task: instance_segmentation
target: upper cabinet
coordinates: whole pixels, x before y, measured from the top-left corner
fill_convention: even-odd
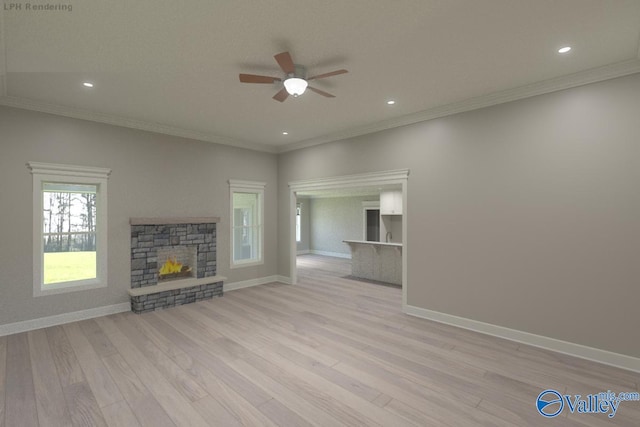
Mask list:
[[[399,189],[398,191],[385,191],[380,193],[380,215],[403,215],[403,210],[402,193]]]

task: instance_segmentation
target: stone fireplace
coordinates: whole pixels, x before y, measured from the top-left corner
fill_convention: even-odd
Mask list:
[[[216,225],[220,218],[205,217],[203,218],[131,218],[131,287],[130,291],[132,312],[142,313],[211,298],[215,296],[222,296],[223,277],[216,275],[216,254],[217,246]]]

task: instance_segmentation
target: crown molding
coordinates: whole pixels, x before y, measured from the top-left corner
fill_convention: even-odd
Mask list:
[[[571,74],[502,91],[492,93],[402,116],[310,139],[281,146],[274,146],[238,140],[213,134],[156,123],[133,119],[75,108],[57,105],[29,99],[3,95],[6,91],[6,64],[3,33],[2,10],[0,10],[0,106],[6,106],[118,126],[241,148],[270,153],[282,153],[355,137],[460,113],[562,90],[633,74],[640,72],[640,49],[638,53],[638,58]]]
[[[531,97],[633,74],[640,72],[640,50],[639,58],[583,71],[527,85],[492,93],[406,115],[343,131],[279,147],[278,152],[281,153],[310,147],[326,143],[337,141],[429,120]]]
[[[138,120],[69,107],[46,103],[34,100],[9,96],[0,97],[0,105],[62,116],[146,131],[197,140],[263,152],[276,153],[277,149],[272,146],[237,140],[208,133],[200,132],[157,123]]]

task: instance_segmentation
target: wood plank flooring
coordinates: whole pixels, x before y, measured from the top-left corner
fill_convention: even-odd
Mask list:
[[[344,278],[350,274],[349,260],[307,255],[298,258],[299,286],[289,286],[276,283],[229,292],[221,298],[142,315],[120,314],[0,338],[0,427],[73,426],[517,426],[559,425],[566,426],[640,426],[640,402],[622,402],[616,416],[564,414],[553,420],[542,419],[534,407],[539,392],[550,387],[564,393],[585,395],[602,391],[638,391],[638,374],[404,315],[401,311],[401,289]]]

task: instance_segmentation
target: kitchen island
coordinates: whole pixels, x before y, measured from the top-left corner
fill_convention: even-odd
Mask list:
[[[370,241],[344,240],[351,248],[351,254],[352,276],[372,280],[394,284],[398,285],[402,285],[402,243],[390,243]]]

